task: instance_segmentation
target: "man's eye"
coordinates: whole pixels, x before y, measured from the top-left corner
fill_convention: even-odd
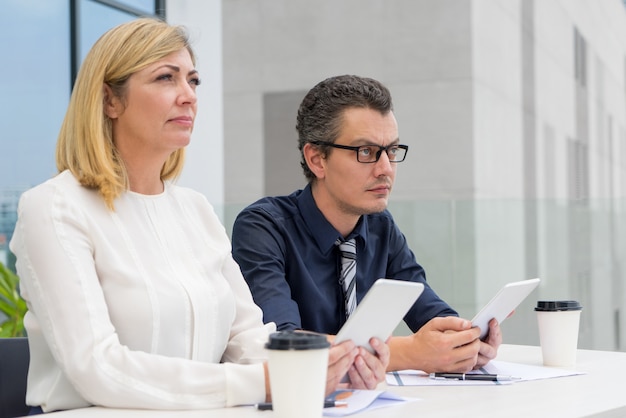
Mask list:
[[[387,152],[388,152],[389,155],[395,155],[399,152],[398,151],[399,148],[397,146],[395,147],[388,148]]]
[[[365,157],[372,155],[373,151],[371,147],[366,147],[366,146],[364,147],[360,147],[359,150],[359,154]]]

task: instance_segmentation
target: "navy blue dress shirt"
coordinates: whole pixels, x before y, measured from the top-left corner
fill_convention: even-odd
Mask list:
[[[286,196],[264,198],[250,205],[239,214],[234,224],[232,233],[233,253],[251,290],[254,300],[262,309],[265,322],[275,322],[279,330],[302,329],[335,335],[346,320],[342,289],[339,283],[339,254],[334,242],[342,236],[325,218],[316,205],[309,186]],[[416,331],[433,317],[458,315],[451,307],[439,298],[426,281],[424,269],[418,264],[403,235],[396,225],[390,213],[386,210],[380,213],[362,216],[354,230],[346,239],[355,237],[357,248],[357,301],[361,301],[367,291],[377,279],[384,278],[420,282],[425,285],[424,291],[404,319],[411,330]]]

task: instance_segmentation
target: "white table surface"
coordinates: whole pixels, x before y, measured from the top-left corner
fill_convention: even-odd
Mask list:
[[[387,390],[402,396],[417,398],[422,400],[390,407],[361,412],[351,416],[364,417],[404,418],[409,417],[524,417],[626,417],[626,385],[623,378],[626,374],[626,353],[589,350],[578,350],[577,363],[572,369],[586,373],[581,375],[540,380],[517,382],[510,385],[488,386],[387,386]],[[45,414],[51,418],[81,417],[85,418],[100,417],[133,418],[137,417],[224,418],[272,418],[273,411],[258,411],[251,407],[240,407],[211,410],[173,411],[128,410],[93,407],[89,408]],[[502,344],[499,351],[498,360],[541,366],[541,352],[539,347]]]

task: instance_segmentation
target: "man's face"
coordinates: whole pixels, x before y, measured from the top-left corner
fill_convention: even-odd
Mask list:
[[[318,174],[318,186],[323,188],[324,193],[328,199],[325,203],[331,206],[327,208],[345,215],[359,216],[383,211],[387,206],[388,200],[395,177],[397,164],[389,161],[386,152],[382,152],[378,161],[374,163],[362,163],[357,161],[356,151],[343,149],[331,148],[326,158],[321,161],[323,167],[321,171],[322,179]],[[352,146],[373,145],[388,146],[399,142],[397,123],[392,112],[383,115],[375,110],[364,108],[350,108],[344,112],[340,134],[334,144]]]

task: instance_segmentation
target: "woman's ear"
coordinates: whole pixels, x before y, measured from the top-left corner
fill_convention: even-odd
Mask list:
[[[318,179],[325,178],[325,163],[326,159],[320,150],[318,146],[313,145],[310,143],[306,143],[303,148],[303,155],[306,162],[309,168],[315,175]]]
[[[111,119],[115,119],[119,117],[121,113],[121,104],[119,100],[113,93],[111,87],[107,84],[103,82],[103,103],[104,113]]]

